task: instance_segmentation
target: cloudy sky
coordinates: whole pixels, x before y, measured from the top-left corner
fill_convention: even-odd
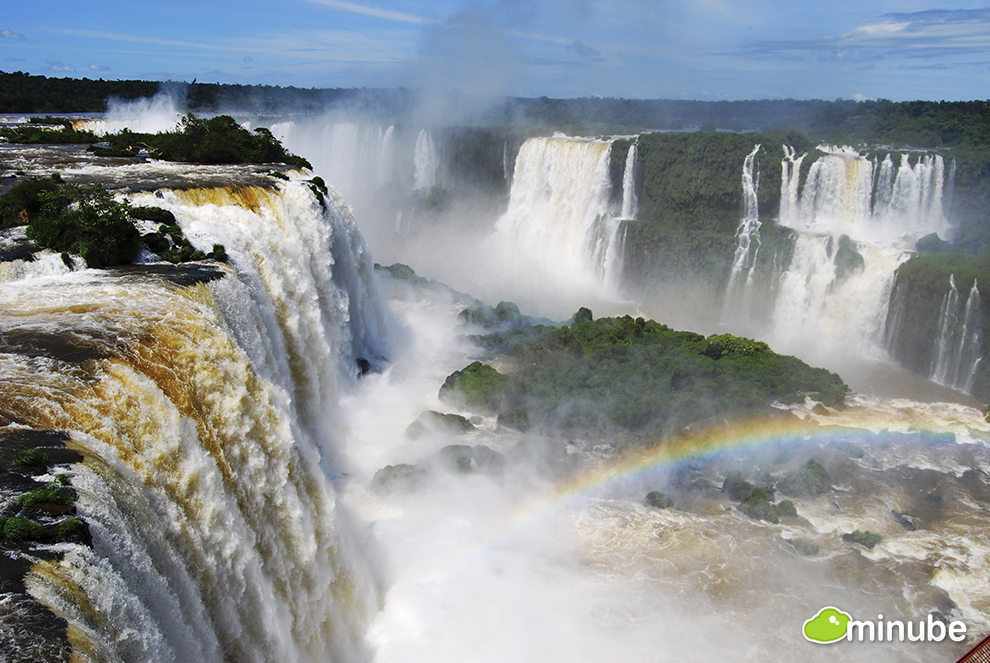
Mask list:
[[[990,98],[990,6],[959,0],[940,5],[931,0],[831,0],[824,2],[769,0],[508,0],[486,3],[455,0],[301,0],[220,2],[175,0],[165,3],[45,1],[41,6],[9,1],[0,15],[0,71],[75,77],[164,80],[327,87],[430,87],[480,93],[561,97],[592,96],[688,99],[865,98],[957,100]]]

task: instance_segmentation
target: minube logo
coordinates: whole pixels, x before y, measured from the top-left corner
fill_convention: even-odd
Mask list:
[[[892,620],[885,621],[881,613],[875,621],[858,621],[853,619],[851,615],[835,607],[830,606],[821,609],[815,616],[805,621],[803,627],[803,635],[808,641],[818,644],[829,644],[845,639],[851,641],[907,641],[916,642],[920,641],[941,642],[948,636],[950,640],[958,642],[966,638],[966,624],[960,621],[953,621],[947,626],[932,615],[928,615],[927,620],[910,621]]]
[[[848,624],[852,619],[851,615],[833,607],[827,607],[822,609],[813,617],[804,622],[803,633],[807,640],[822,644],[827,644],[835,642],[846,637],[848,629]]]

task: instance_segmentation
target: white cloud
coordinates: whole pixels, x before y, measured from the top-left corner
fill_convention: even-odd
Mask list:
[[[342,0],[306,0],[309,2],[329,7],[343,11],[394,21],[418,24],[422,24],[437,23],[435,19],[428,18],[391,10],[383,9],[371,6],[359,4]]]
[[[61,61],[46,60],[47,65],[44,69],[48,71],[57,72],[74,72],[75,68],[70,64],[69,65],[65,64]]]
[[[22,35],[6,29],[2,29],[4,30],[0,30],[0,37],[5,38],[19,40],[23,40],[26,38]]]

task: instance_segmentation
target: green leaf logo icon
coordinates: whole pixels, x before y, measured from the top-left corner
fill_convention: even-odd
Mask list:
[[[836,608],[830,606],[821,609],[815,616],[804,622],[803,629],[804,637],[809,641],[821,644],[827,644],[835,642],[846,637],[848,622],[852,619],[851,615]]]

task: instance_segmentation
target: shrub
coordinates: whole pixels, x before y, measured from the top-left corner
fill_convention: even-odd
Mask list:
[[[776,505],[778,515],[785,517],[796,517],[798,514],[796,507],[791,500],[783,500]]]
[[[53,190],[40,192],[39,197],[42,202],[41,213],[32,219],[28,227],[27,234],[41,245],[58,252],[67,252],[80,255],[90,268],[129,264],[137,254],[139,234],[131,219],[130,206],[126,201],[117,202],[102,185],[83,186],[74,184],[68,184]]]
[[[758,487],[754,487],[741,503],[739,507],[742,512],[755,519],[766,520],[773,523],[779,523],[779,515],[775,506],[769,502],[765,489]]]
[[[49,179],[33,178],[22,180],[0,197],[0,227],[8,227],[28,224],[32,218],[36,217],[41,213],[43,202],[40,194],[54,192],[60,187],[60,181],[56,173]]]
[[[882,536],[867,530],[868,531],[861,531],[857,529],[853,533],[845,534],[841,537],[845,541],[855,543],[863,546],[869,549],[873,549],[875,545],[882,540]]]
[[[737,501],[743,500],[754,488],[753,484],[743,479],[742,473],[737,470],[733,470],[728,472],[722,486],[722,492],[727,494],[730,499]]]

